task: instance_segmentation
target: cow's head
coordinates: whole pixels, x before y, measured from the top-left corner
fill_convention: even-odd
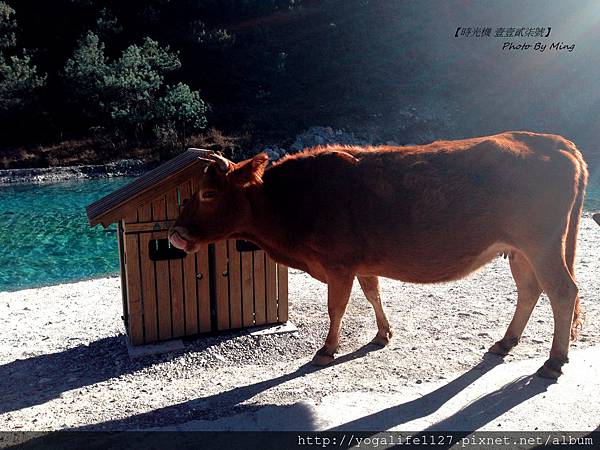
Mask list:
[[[262,176],[268,162],[268,156],[263,152],[254,157],[236,164],[218,155],[209,155],[210,160],[204,168],[200,178],[200,185],[191,198],[183,204],[178,218],[169,231],[169,240],[176,247],[190,253],[197,251],[201,244],[213,242],[226,238],[233,233],[240,232],[251,219],[251,209],[247,194],[248,190],[262,183]]]

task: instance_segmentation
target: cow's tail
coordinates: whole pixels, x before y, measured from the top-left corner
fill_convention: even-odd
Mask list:
[[[588,171],[587,166],[579,150],[575,149],[573,155],[577,161],[578,170],[577,171],[577,182],[575,199],[570,214],[569,223],[565,245],[565,260],[571,276],[575,279],[575,271],[574,271],[577,240],[580,219],[581,217],[588,178]],[[584,312],[581,306],[579,295],[577,295],[575,303],[573,319],[571,329],[571,339],[574,340],[578,337],[579,332],[583,326],[584,318]]]

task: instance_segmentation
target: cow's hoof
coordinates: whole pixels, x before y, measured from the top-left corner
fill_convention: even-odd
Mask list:
[[[544,364],[537,372],[537,375],[543,378],[556,380],[563,374],[562,369],[563,365],[568,362],[568,359],[549,358]]]
[[[510,352],[518,343],[518,339],[501,339],[494,344],[489,348],[489,352],[502,356],[507,356]]]
[[[332,352],[329,352],[323,347],[315,354],[311,362],[314,366],[322,367],[326,366],[330,364],[334,361],[334,356]]]
[[[392,334],[390,330],[389,332],[388,332],[384,334],[377,333],[377,334],[373,339],[371,342],[373,344],[382,347],[384,347],[388,345],[392,336]]]
[[[311,363],[315,366],[320,367],[324,367],[330,365],[334,360],[334,356],[332,355],[315,355],[312,360]]]
[[[321,354],[317,353],[313,358],[311,362],[314,365],[320,367],[324,367],[330,365],[334,360],[334,355]]]

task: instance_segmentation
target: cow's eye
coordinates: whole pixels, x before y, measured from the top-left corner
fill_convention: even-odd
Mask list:
[[[206,190],[201,193],[201,198],[204,200],[209,200],[214,198],[217,196],[217,192],[214,190]]]

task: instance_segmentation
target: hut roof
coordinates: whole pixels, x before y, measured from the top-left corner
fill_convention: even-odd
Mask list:
[[[207,163],[199,158],[202,154],[198,149],[189,149],[174,158],[164,163],[128,184],[106,196],[87,206],[86,211],[90,226],[101,224],[105,227],[121,219],[129,208],[135,208],[150,200],[160,192],[164,192],[175,187],[181,183],[184,178],[191,176],[201,167]]]

